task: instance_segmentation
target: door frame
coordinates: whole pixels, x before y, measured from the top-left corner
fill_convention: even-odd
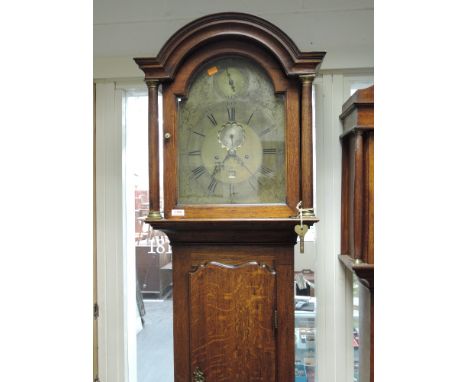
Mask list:
[[[96,245],[97,301],[99,308],[99,317],[97,321],[99,381],[132,382],[136,381],[136,375],[131,377],[132,366],[129,362],[129,340],[131,340],[127,334],[128,322],[128,310],[127,243],[126,231],[125,166],[123,154],[125,147],[125,131],[123,123],[124,101],[124,91],[118,89],[114,81],[96,81],[96,159],[95,182]]]

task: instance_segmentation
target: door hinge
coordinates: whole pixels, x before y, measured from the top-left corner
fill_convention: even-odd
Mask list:
[[[100,381],[99,377],[95,377],[93,381],[94,382],[100,382]]]
[[[93,316],[95,320],[99,317],[99,307],[97,303],[94,303],[93,308]]]
[[[274,312],[274,328],[277,329],[278,329],[278,312],[276,309]]]

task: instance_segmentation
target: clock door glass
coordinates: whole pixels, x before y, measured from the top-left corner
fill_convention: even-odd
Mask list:
[[[200,69],[191,81],[187,97],[178,99],[178,204],[284,204],[286,200],[285,159],[285,114],[284,95],[275,94],[270,78],[260,66],[249,60],[239,57],[226,57],[209,62]]]

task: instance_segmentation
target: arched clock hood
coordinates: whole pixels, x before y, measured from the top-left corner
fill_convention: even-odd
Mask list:
[[[134,60],[145,74],[145,80],[154,80],[165,81],[172,80],[181,64],[194,50],[199,49],[217,41],[241,41],[248,42],[263,48],[279,61],[287,76],[315,75],[325,55],[325,52],[303,52],[299,50],[294,42],[280,29],[266,20],[250,14],[229,12],[213,14],[199,18],[184,26],[169,38],[156,57],[136,58]]]

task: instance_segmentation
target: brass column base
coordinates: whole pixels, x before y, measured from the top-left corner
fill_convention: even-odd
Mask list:
[[[161,211],[150,211],[146,219],[146,221],[160,220],[164,218],[162,216],[160,212]]]
[[[313,208],[309,208],[311,209],[306,209],[302,214],[303,218],[308,218],[315,217],[314,210]]]

